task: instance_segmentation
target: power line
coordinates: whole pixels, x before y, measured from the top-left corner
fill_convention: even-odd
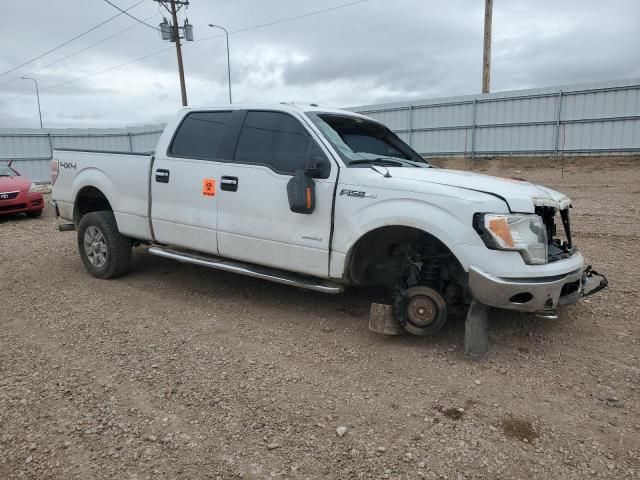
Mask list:
[[[244,32],[294,20],[335,10],[370,1],[371,0],[356,0],[348,3],[314,11],[299,15],[285,18],[244,28],[228,33],[232,34]],[[89,74],[41,89],[41,91],[50,90],[108,72],[112,71],[163,53],[173,49],[173,47],[169,47],[131,60],[121,64],[96,72]],[[26,94],[20,94],[4,99],[0,99],[0,101],[7,101],[28,95]],[[214,35],[192,42],[194,43],[220,37],[223,35]]]
[[[62,62],[70,58],[86,51],[115,37],[128,31],[138,27],[139,24],[134,24],[119,31],[83,48],[72,53],[55,61],[50,63],[30,72],[23,74],[26,75],[32,75],[45,69]],[[0,87],[11,83],[14,81],[19,79],[21,77],[16,77],[11,80],[0,84]],[[144,19],[145,21],[150,19],[160,14],[156,13]]]
[[[95,72],[63,82],[39,89],[41,91],[45,91],[50,90],[73,83],[114,70],[121,68],[142,60],[155,56],[173,49],[173,47],[170,47],[142,56],[118,65],[113,66],[97,72]],[[0,99],[0,101],[6,101],[25,96],[30,94],[21,94],[5,99]]]
[[[327,8],[317,10],[294,16],[288,17],[281,19],[240,29],[234,31],[230,31],[229,34],[235,34],[266,27],[315,15],[332,11],[363,3],[369,2],[371,0],[358,0],[347,3]],[[194,43],[220,37],[224,36],[221,34],[219,35],[214,35],[195,40]]]
[[[136,21],[154,30],[158,31],[160,30],[156,27],[146,23],[144,20],[139,19],[136,17],[130,14],[125,10],[122,9],[110,1],[108,0],[104,0],[105,2],[115,8],[122,13],[126,15]]]
[[[93,31],[114,19],[123,14],[122,12],[104,21],[97,25],[82,33],[43,53],[27,61],[4,72],[0,73],[0,77],[12,72],[41,58],[65,46],[79,38]],[[125,10],[130,10],[140,4],[146,0],[140,0],[135,4]]]

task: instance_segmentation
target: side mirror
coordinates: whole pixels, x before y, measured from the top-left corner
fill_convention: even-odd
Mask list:
[[[312,178],[308,175],[309,169],[305,170],[297,170],[294,175],[287,184],[287,191],[288,199],[291,211],[295,213],[310,214],[315,210],[315,183]]]

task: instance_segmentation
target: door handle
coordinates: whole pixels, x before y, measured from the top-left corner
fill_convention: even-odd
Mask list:
[[[233,192],[237,191],[238,187],[238,177],[228,176],[222,176],[220,182],[221,190],[229,191],[233,191]]]
[[[170,171],[166,169],[157,169],[155,174],[155,178],[156,182],[163,183],[169,183],[170,173]]]

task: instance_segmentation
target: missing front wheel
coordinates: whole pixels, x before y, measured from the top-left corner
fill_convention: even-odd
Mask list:
[[[399,289],[394,296],[394,315],[399,324],[409,333],[420,336],[429,336],[434,334],[440,330],[445,323],[447,318],[447,311],[445,299],[436,291],[430,287],[422,286],[415,286],[407,289]]]

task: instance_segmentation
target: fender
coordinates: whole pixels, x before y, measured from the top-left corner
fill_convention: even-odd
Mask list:
[[[77,207],[77,198],[81,190],[86,187],[93,187],[100,191],[106,198],[113,210],[118,229],[122,234],[143,240],[151,239],[151,234],[148,219],[148,189],[133,189],[122,183],[116,184],[110,176],[99,168],[90,166],[81,169],[73,180],[71,189],[74,206],[74,212]],[[145,163],[144,173],[140,178],[140,183],[144,182],[145,186],[147,182],[148,168]],[[118,171],[120,165],[113,165],[114,170]]]
[[[72,196],[74,207],[74,219],[77,206],[79,193],[86,187],[92,187],[97,189],[104,195],[114,211],[114,215],[118,208],[114,201],[116,188],[113,182],[104,172],[97,168],[93,167],[85,167],[77,174],[73,180],[72,190]]]
[[[468,224],[465,224],[461,218],[431,202],[414,198],[386,199],[381,202],[375,202],[357,210],[357,214],[351,215],[339,209],[337,213],[335,232],[331,262],[331,277],[335,278],[342,277],[347,265],[348,258],[357,242],[368,233],[379,228],[389,226],[398,226],[411,227],[425,232],[435,237],[450,249],[467,272],[472,260],[466,257],[465,248],[458,248],[461,244],[478,243],[482,242],[472,228],[472,215],[473,207],[468,208]]]

